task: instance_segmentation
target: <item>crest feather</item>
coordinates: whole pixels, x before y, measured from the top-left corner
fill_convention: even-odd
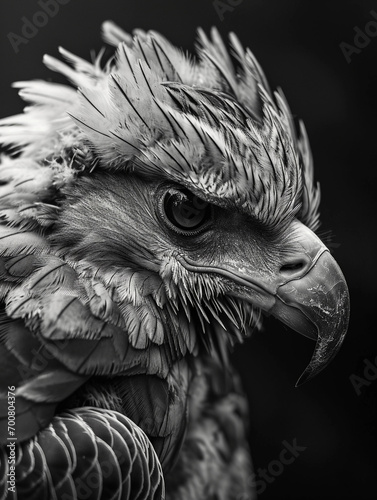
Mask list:
[[[79,89],[78,93],[69,87],[45,82],[17,83],[20,94],[30,105],[24,114],[0,120],[0,142],[17,147],[23,155],[42,163],[47,158],[66,157],[68,151],[80,148],[87,151],[87,159],[83,158],[83,168],[97,158],[99,169],[133,169],[141,175],[164,177],[184,185],[198,195],[218,204],[233,204],[272,226],[283,225],[297,215],[312,229],[318,227],[319,189],[314,185],[312,159],[305,130],[301,125],[299,138],[288,106],[281,92],[272,94],[262,70],[249,49],[244,49],[236,36],[230,33],[231,54],[215,27],[208,36],[199,28],[198,60],[191,59],[156,32],[135,30],[133,37],[108,21],[103,26],[103,37],[113,45],[118,44],[115,58],[101,69],[101,52],[94,63],[87,62],[63,49],[59,51],[68,64],[46,55],[44,61],[48,67],[63,74]]]

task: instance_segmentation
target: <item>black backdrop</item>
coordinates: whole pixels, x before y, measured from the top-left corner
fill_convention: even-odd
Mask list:
[[[377,361],[375,306],[376,269],[375,254],[376,144],[376,93],[377,25],[370,24],[375,9],[377,19],[377,2],[365,0],[308,1],[288,0],[226,0],[222,2],[209,0],[105,0],[61,0],[59,12],[25,43],[11,42],[9,34],[22,35],[23,16],[30,20],[41,8],[37,0],[1,0],[0,11],[1,117],[22,110],[22,103],[10,85],[13,81],[37,78],[58,78],[43,67],[41,59],[45,52],[56,55],[58,44],[87,59],[92,49],[101,49],[99,30],[101,20],[112,19],[129,31],[136,27],[158,30],[176,44],[192,51],[197,25],[206,28],[216,24],[224,35],[235,30],[243,43],[251,48],[261,63],[273,87],[282,86],[295,116],[303,118],[309,132],[316,165],[316,176],[322,186],[322,229],[334,231],[334,253],[348,280],[351,296],[351,323],[344,346],[330,367],[313,381],[295,390],[294,383],[310,358],[313,346],[309,340],[298,336],[271,319],[265,322],[265,330],[236,351],[235,360],[241,372],[251,405],[250,440],[256,470],[269,467],[284,447],[282,442],[296,439],[298,445],[305,448],[292,464],[286,466],[262,492],[261,499],[361,499],[377,498],[376,449],[376,383],[372,379],[375,375],[371,367],[365,384],[356,392],[354,375],[364,377],[365,359],[374,366]],[[356,40],[360,47],[353,48],[356,29],[369,30],[369,40],[360,35]],[[341,42],[350,44],[341,49]]]

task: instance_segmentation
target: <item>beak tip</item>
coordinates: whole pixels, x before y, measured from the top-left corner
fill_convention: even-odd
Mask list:
[[[299,378],[296,383],[295,386],[297,388],[301,386],[313,377],[312,376],[306,369]]]

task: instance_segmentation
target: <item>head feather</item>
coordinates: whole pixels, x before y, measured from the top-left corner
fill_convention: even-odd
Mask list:
[[[235,35],[230,35],[231,51],[238,65],[234,66],[232,58],[216,29],[212,29],[210,37],[199,29],[198,59],[194,61],[173,46],[162,36],[154,32],[136,31],[133,38],[107,21],[103,27],[105,40],[118,44],[116,56],[103,69],[100,64],[102,53],[92,65],[65,50],[59,50],[68,64],[46,55],[45,62],[50,69],[62,73],[78,88],[78,92],[69,87],[40,81],[17,84],[21,96],[30,103],[24,114],[0,120],[0,141],[6,145],[13,145],[20,153],[20,159],[26,157],[46,166],[52,166],[61,179],[64,168],[70,170],[77,150],[88,152],[82,158],[83,169],[90,171],[95,157],[98,169],[132,170],[142,176],[166,179],[183,185],[212,203],[236,207],[268,225],[282,227],[297,215],[313,230],[318,226],[319,187],[314,185],[312,159],[305,130],[301,124],[298,138],[288,105],[280,92],[272,94],[262,70],[249,49],[245,50]]]

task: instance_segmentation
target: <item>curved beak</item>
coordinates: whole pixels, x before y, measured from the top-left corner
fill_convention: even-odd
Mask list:
[[[300,385],[313,377],[326,367],[340,349],[348,328],[350,305],[348,289],[345,279],[338,265],[325,247],[316,257],[305,275],[297,279],[293,279],[278,287],[276,295],[276,302],[269,312],[296,331],[309,337],[316,339],[316,345],[311,361],[295,385]]]
[[[214,273],[225,278],[230,290],[230,294],[249,302],[266,313],[272,315],[296,331],[316,341],[314,353],[309,364],[297,382],[297,386],[312,378],[327,366],[339,350],[348,328],[350,306],[348,288],[341,270],[325,245],[313,232],[297,220],[293,220],[284,237],[285,250],[280,258],[266,264],[266,255],[261,251],[256,251],[248,236],[237,234],[237,240],[230,238],[228,257],[217,265],[201,265],[185,256],[179,259],[186,269],[197,272]],[[237,241],[237,251],[233,250],[235,241]],[[239,257],[241,249],[242,261]]]

